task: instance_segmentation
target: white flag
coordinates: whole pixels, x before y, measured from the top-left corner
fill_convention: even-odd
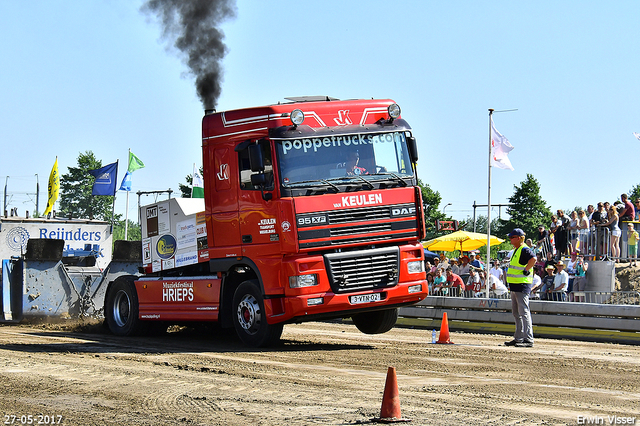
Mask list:
[[[514,148],[510,143],[506,137],[505,137],[497,131],[492,120],[491,121],[491,160],[490,162],[491,166],[506,169],[514,170],[513,166],[512,166],[508,157],[508,153]]]
[[[204,184],[203,179],[194,163],[193,175],[192,178],[192,193],[191,198],[204,198]]]
[[[639,140],[640,140],[640,134],[636,132],[633,132],[634,136]]]

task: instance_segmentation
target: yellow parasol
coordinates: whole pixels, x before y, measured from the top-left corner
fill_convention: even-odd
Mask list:
[[[438,237],[422,243],[424,248],[433,251],[444,251],[451,252],[456,250],[465,251],[469,251],[477,249],[486,245],[487,241],[487,235],[478,233],[463,231],[458,231]],[[498,245],[504,241],[504,240],[494,236],[490,236],[490,246]]]

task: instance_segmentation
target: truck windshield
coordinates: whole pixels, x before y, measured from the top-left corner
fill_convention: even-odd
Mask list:
[[[290,140],[275,140],[276,144],[281,184],[286,187],[307,183],[336,181],[352,179],[365,179],[370,182],[379,179],[401,179],[414,177],[406,143],[405,132],[388,132],[381,133],[338,135]]]

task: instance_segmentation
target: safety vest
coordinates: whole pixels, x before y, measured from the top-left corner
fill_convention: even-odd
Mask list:
[[[515,250],[511,258],[507,272],[507,282],[511,284],[531,284],[533,278],[531,273],[527,276],[523,275],[523,271],[525,270],[525,266],[521,265],[519,261],[521,252],[523,248],[529,248],[524,242],[517,250]]]

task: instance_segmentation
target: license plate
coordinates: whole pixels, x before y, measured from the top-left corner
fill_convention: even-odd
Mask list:
[[[379,293],[371,293],[373,294],[369,294],[352,296],[351,295],[349,299],[351,304],[358,304],[374,302],[382,300],[381,299],[381,294]]]

